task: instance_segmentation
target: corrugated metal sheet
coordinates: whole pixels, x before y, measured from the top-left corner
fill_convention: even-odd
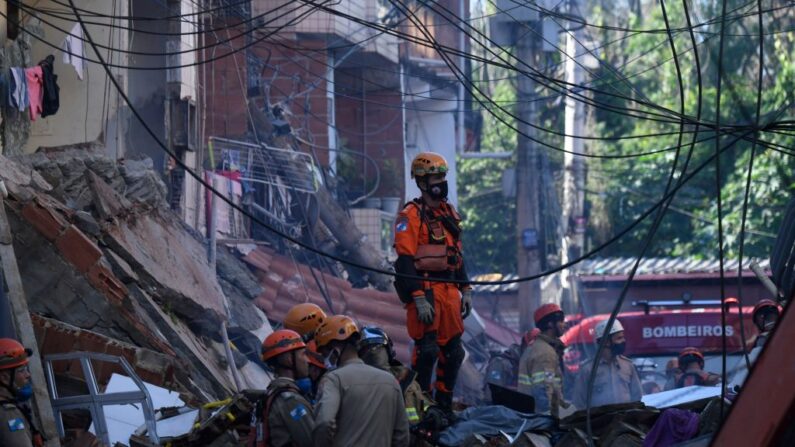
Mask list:
[[[712,274],[719,273],[719,260],[715,259],[675,258],[647,258],[642,260],[635,275],[705,274]],[[617,276],[628,275],[637,258],[625,257],[619,258],[600,258],[584,261],[576,266],[574,271],[577,276]],[[511,284],[475,286],[475,292],[488,294],[499,293],[510,293],[518,290],[518,283],[509,283]],[[477,280],[514,280],[518,277],[514,273],[505,275],[497,274],[479,275],[473,279]],[[769,261],[765,259],[743,259],[744,269],[749,270],[750,262],[757,262],[765,271],[769,270]],[[738,265],[738,259],[724,259],[724,272],[736,272]]]
[[[690,258],[648,258],[642,260],[636,274],[661,274],[684,273],[718,273],[720,268],[718,259],[701,260]],[[577,275],[628,275],[637,258],[601,258],[592,260],[587,260],[581,263],[577,271]],[[724,271],[738,270],[738,259],[724,259]],[[763,269],[769,269],[769,262],[765,259],[745,259],[744,263],[746,270],[752,261],[758,262]]]

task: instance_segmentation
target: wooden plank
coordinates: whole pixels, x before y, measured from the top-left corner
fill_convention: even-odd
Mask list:
[[[39,417],[39,424],[44,436],[48,439],[47,446],[60,446],[59,439],[51,406],[42,364],[19,271],[13,246],[13,240],[3,198],[0,195],[0,259],[2,263],[2,268],[9,291],[8,298],[11,308],[12,319],[17,331],[19,340],[24,346],[33,350],[29,365],[34,392],[33,406]]]

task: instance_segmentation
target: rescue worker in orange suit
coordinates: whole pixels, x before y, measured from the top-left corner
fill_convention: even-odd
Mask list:
[[[772,330],[775,326],[780,316],[781,308],[776,302],[768,299],[762,299],[754,307],[752,315],[754,324],[758,327],[759,333],[754,343],[754,347],[763,347]]]
[[[283,323],[284,328],[292,330],[298,333],[306,343],[313,338],[317,328],[327,317],[326,313],[317,305],[312,303],[301,303],[292,307],[285,316]]]
[[[418,374],[417,380],[423,389],[430,393],[434,365],[438,362],[436,373],[435,398],[440,407],[451,409],[453,392],[465,352],[461,339],[464,329],[463,321],[472,310],[471,291],[462,253],[460,217],[452,205],[447,202],[448,187],[446,177],[448,166],[446,161],[440,154],[425,152],[417,155],[411,165],[411,175],[423,195],[407,204],[398,214],[395,225],[395,249],[398,256],[394,268],[398,274],[423,277],[424,281],[398,277],[395,286],[399,296],[406,305],[408,334],[414,341],[412,367]]]
[[[273,331],[262,343],[262,360],[275,371],[276,378],[272,380],[267,389],[262,407],[262,419],[253,432],[257,439],[252,446],[292,446],[309,447],[313,445],[312,435],[315,424],[313,408],[306,396],[311,390],[305,344],[297,332],[287,329]]]
[[[606,331],[608,320],[603,320],[598,323],[595,329],[595,342],[598,346],[604,336],[608,338],[607,343],[597,364],[596,376],[593,383],[591,406],[596,407],[606,405],[641,401],[643,391],[637,369],[631,360],[623,355],[626,345],[626,340],[623,326],[619,320],[615,320],[609,332]],[[581,367],[577,378],[574,393],[573,402],[578,409],[586,409],[589,381],[594,361],[590,360]]]
[[[391,373],[366,365],[358,356],[358,343],[361,337],[358,327],[352,319],[343,315],[335,315],[328,318],[317,330],[315,338],[319,351],[324,355],[327,364],[334,366],[321,380],[316,408],[316,425],[313,435],[315,447],[380,446],[407,447],[409,443],[409,426],[405,410],[402,392],[395,377]]]
[[[535,397],[535,412],[549,414],[558,417],[561,410],[571,406],[563,399],[563,372],[562,357],[565,346],[559,338],[564,333],[564,313],[558,304],[549,303],[541,306],[534,312],[534,319],[536,326],[540,331],[532,345],[523,353],[519,362],[518,379],[518,391]]]
[[[697,385],[700,386],[715,386],[721,382],[721,376],[716,374],[704,371],[704,356],[701,351],[693,347],[689,347],[682,350],[678,356],[678,360],[682,373],[677,382],[676,388],[680,388]]]
[[[33,423],[32,413],[26,403],[33,395],[31,377],[28,367],[28,357],[32,355],[32,351],[23,347],[16,339],[4,338],[0,340],[0,446],[23,447],[42,446],[45,442]]]

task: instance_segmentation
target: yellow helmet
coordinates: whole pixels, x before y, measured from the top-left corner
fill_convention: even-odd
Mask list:
[[[448,170],[448,165],[444,157],[439,154],[432,152],[423,152],[415,156],[411,165],[411,178],[415,178],[433,174],[446,174]]]
[[[334,340],[344,341],[354,334],[358,334],[359,330],[355,322],[350,317],[343,315],[332,315],[322,324],[318,328],[315,335],[315,341],[319,349]]]
[[[283,324],[286,329],[292,330],[300,334],[305,339],[311,339],[316,329],[323,323],[327,316],[325,312],[318,306],[312,303],[302,303],[294,306],[289,310],[285,317]]]

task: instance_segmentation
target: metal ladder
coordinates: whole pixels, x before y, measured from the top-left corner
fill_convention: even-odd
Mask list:
[[[77,352],[48,355],[44,356],[44,369],[57,429],[61,437],[66,436],[61,415],[62,411],[80,409],[89,411],[94,425],[97,437],[106,445],[111,445],[103,406],[133,404],[140,404],[143,411],[148,437],[152,443],[159,446],[159,439],[156,430],[155,414],[150,396],[143,382],[136,374],[125,358],[106,354],[79,351]],[[55,382],[55,375],[53,369],[53,361],[73,361],[79,361],[90,394],[64,397],[59,397]],[[136,391],[113,393],[100,393],[94,372],[92,360],[120,365],[128,377],[132,380],[140,390]]]

